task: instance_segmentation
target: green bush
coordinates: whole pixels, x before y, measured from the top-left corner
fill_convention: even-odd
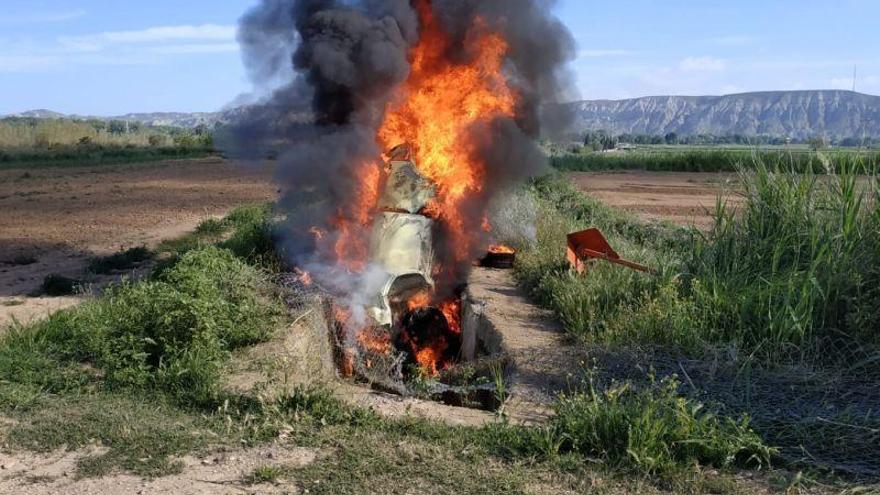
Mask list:
[[[40,288],[40,293],[52,297],[56,297],[76,294],[82,287],[82,281],[57,274],[50,274],[44,278]]]
[[[709,236],[697,238],[688,270],[701,280],[709,293],[730,302],[723,306],[715,321],[719,339],[737,342],[747,349],[759,349],[766,360],[777,360],[782,356],[812,360],[818,357],[863,358],[880,349],[880,333],[876,332],[880,257],[880,204],[876,200],[880,190],[880,181],[855,175],[860,169],[822,176],[774,171],[759,163],[753,172],[742,177],[746,201],[736,212],[720,207],[714,229]]]
[[[139,263],[146,261],[152,258],[152,254],[150,250],[143,246],[126,249],[125,251],[108,256],[91,259],[87,269],[91,272],[97,274],[108,274],[116,271],[129,269],[134,267]]]
[[[235,348],[266,340],[271,336],[282,310],[262,272],[238,259],[229,250],[208,247],[187,253],[153,280],[135,284],[127,282],[107,290],[102,298],[85,303],[77,308],[57,313],[44,322],[11,334],[3,340],[2,347],[10,351],[0,358],[0,374],[12,379],[31,373],[20,368],[29,361],[15,358],[15,348],[26,347],[26,355],[40,355],[32,364],[37,366],[48,356],[62,364],[54,367],[64,370],[63,363],[88,363],[101,371],[105,385],[111,387],[153,388],[166,392],[185,404],[210,400],[219,390],[221,366],[228,352]]]

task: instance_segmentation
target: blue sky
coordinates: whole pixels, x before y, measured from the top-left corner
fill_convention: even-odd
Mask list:
[[[581,98],[622,98],[660,94],[719,94],[759,90],[852,88],[852,67],[858,65],[857,90],[880,95],[880,35],[875,24],[880,17],[879,0],[605,0],[560,0],[555,10],[578,40],[578,57],[572,64]],[[236,21],[255,0],[153,0],[138,2],[111,0],[4,0],[0,15],[0,115],[41,107],[71,113],[108,115],[139,111],[209,111],[219,109],[250,89],[235,41]]]

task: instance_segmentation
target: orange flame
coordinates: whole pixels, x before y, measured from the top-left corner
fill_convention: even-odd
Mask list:
[[[354,200],[350,206],[351,210],[346,213],[341,207],[333,223],[339,233],[333,248],[338,263],[345,267],[352,272],[362,271],[366,265],[368,254],[368,235],[364,235],[372,220],[374,211],[380,192],[381,172],[379,167],[373,163],[366,163],[361,166],[362,171],[355,194]]]
[[[503,245],[491,245],[488,250],[490,253],[497,254],[514,254],[517,252],[513,248]]]
[[[484,216],[474,214],[471,206],[483,191],[486,180],[486,166],[475,152],[474,128],[502,117],[514,117],[519,96],[508,84],[503,69],[509,46],[502,36],[490,30],[482,20],[476,19],[463,41],[466,53],[461,57],[451,57],[450,53],[461,52],[460,48],[444,30],[432,9],[431,0],[413,0],[421,25],[419,41],[410,51],[411,73],[385,110],[385,117],[375,137],[381,148],[387,150],[399,144],[410,144],[413,162],[422,174],[437,186],[438,196],[419,213],[437,220],[444,230],[445,249],[433,268],[433,277],[448,288],[459,282],[455,270],[463,264],[470,264],[470,257],[476,253],[491,226]],[[349,204],[341,205],[331,223],[335,236],[316,228],[313,232],[319,245],[343,267],[352,272],[364,271],[369,253],[369,226],[376,211],[382,172],[376,163],[365,163],[356,171],[357,190]],[[455,298],[438,302],[436,293],[422,293],[405,302],[408,309],[413,310],[435,304],[446,317],[451,332],[424,347],[411,349],[413,356],[426,372],[435,374],[449,365],[444,356],[452,339],[461,334],[461,299]],[[380,339],[369,329],[359,329],[356,335],[358,345],[365,349],[391,353],[393,346],[388,337]]]
[[[422,369],[426,374],[437,375],[439,372],[440,357],[435,349],[431,347],[426,347],[417,351],[415,357]]]
[[[482,22],[477,22],[466,41],[471,50],[467,64],[452,60],[448,55],[452,42],[434,17],[429,0],[418,0],[416,4],[422,27],[420,40],[411,51],[412,73],[400,91],[397,102],[387,113],[378,135],[379,142],[386,149],[401,143],[409,143],[414,149],[415,161],[420,172],[438,185],[439,195],[437,209],[452,237],[456,262],[466,262],[477,238],[469,231],[469,220],[464,211],[465,201],[482,191],[485,174],[485,166],[471,155],[469,136],[473,125],[480,122],[489,122],[497,116],[514,116],[517,96],[507,83],[502,71],[508,44],[500,35],[488,31]]]
[[[407,310],[412,311],[418,309],[427,307],[431,301],[431,294],[427,292],[423,291],[419,292],[407,301]]]
[[[451,331],[457,334],[461,334],[461,300],[458,298],[454,298],[445,301],[440,304],[439,308],[446,318]]]
[[[389,355],[393,351],[389,333],[372,327],[368,327],[358,332],[356,337],[359,345],[365,350],[371,353],[379,355]]]
[[[306,286],[310,286],[313,284],[313,280],[311,274],[307,271],[302,270],[298,268],[294,269],[294,274],[299,282]]]

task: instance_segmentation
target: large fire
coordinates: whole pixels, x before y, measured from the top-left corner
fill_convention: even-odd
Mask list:
[[[502,68],[508,45],[502,37],[489,31],[480,23],[472,28],[467,40],[469,61],[451,60],[449,56],[451,42],[434,15],[429,0],[418,0],[416,4],[422,26],[419,43],[411,51],[412,72],[388,112],[378,135],[379,144],[386,149],[401,143],[410,143],[414,148],[415,161],[421,173],[439,185],[438,204],[432,206],[433,211],[444,223],[454,240],[456,262],[466,262],[478,237],[471,232],[463,208],[466,201],[481,191],[485,178],[485,166],[472,154],[469,140],[471,127],[478,122],[488,122],[499,115],[514,116],[516,96],[503,75]]]
[[[474,151],[473,134],[474,126],[497,118],[514,116],[518,97],[503,75],[503,66],[508,47],[507,42],[477,18],[465,40],[465,59],[452,58],[452,41],[434,14],[430,0],[414,0],[421,26],[419,42],[410,51],[411,72],[407,80],[398,90],[388,107],[376,137],[380,149],[389,150],[400,144],[408,144],[419,172],[437,186],[437,197],[423,212],[439,222],[449,238],[441,271],[433,276],[447,287],[459,285],[450,266],[469,262],[483,238],[478,232],[489,228],[484,215],[474,219],[473,212],[466,211],[468,203],[482,192],[486,178],[486,167]],[[353,273],[363,272],[368,260],[369,242],[368,228],[376,212],[381,185],[381,169],[378,156],[375,163],[361,163],[355,194],[350,204],[342,205],[332,223],[337,235],[332,237],[319,230],[314,232],[318,246],[333,253],[339,266]],[[433,305],[445,317],[452,340],[461,334],[461,302],[458,296],[418,293],[405,303],[410,312]],[[427,339],[423,341],[405,336],[411,352],[422,369],[434,374],[448,366],[448,339]],[[373,351],[391,351],[391,344],[361,330],[356,341]]]

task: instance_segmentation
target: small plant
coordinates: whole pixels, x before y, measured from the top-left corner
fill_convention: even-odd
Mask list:
[[[499,406],[499,414],[503,414],[503,409],[508,397],[507,385],[503,367],[500,363],[494,362],[491,366],[490,370],[494,387],[494,395],[495,400]]]
[[[557,405],[553,424],[567,439],[562,447],[589,456],[600,456],[615,464],[630,465],[642,472],[652,475],[672,472],[679,466],[695,461],[705,465],[724,467],[735,465],[766,467],[774,451],[763,444],[759,436],[751,430],[746,416],[738,421],[717,416],[706,410],[704,405],[679,396],[677,381],[668,379],[656,385],[637,391],[626,385],[603,392],[593,389],[561,399]]]
[[[40,289],[40,293],[53,297],[72,295],[80,291],[82,287],[82,281],[57,274],[50,274],[44,279]]]
[[[209,218],[201,222],[194,231],[196,235],[211,237],[218,237],[224,233],[228,227],[228,223],[213,218]]]
[[[281,467],[273,465],[263,465],[256,468],[249,474],[245,477],[244,482],[247,484],[254,485],[264,483],[275,483],[284,473],[284,469]]]
[[[133,268],[139,264],[152,258],[152,252],[144,246],[130,248],[122,252],[108,256],[92,259],[89,264],[87,270],[96,274],[109,274],[116,271],[127,270]]]

